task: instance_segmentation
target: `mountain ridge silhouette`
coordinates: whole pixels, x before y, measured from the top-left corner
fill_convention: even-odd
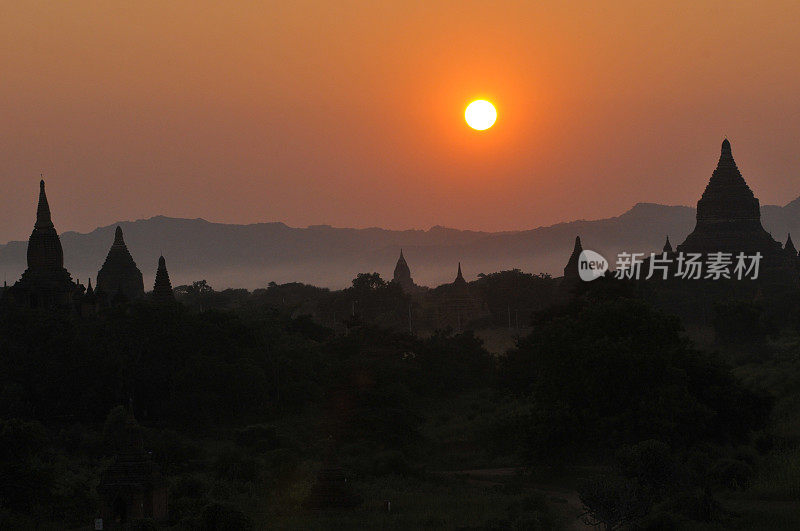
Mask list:
[[[374,227],[361,229],[316,225],[303,228],[291,227],[281,222],[264,222],[252,224],[224,224],[201,219],[174,218],[161,215],[133,221],[122,221],[84,233],[68,231],[61,234],[66,266],[76,280],[94,279],[113,241],[116,225],[122,227],[128,247],[144,275],[146,289],[151,290],[159,254],[164,253],[174,286],[205,278],[216,290],[231,287],[257,288],[266,286],[268,282],[304,282],[332,288],[346,287],[358,272],[376,271],[389,280],[402,246],[415,281],[419,284],[433,286],[455,279],[457,263],[461,261],[467,281],[476,278],[477,274],[515,268],[534,273],[546,272],[558,277],[571,252],[575,236],[580,235],[586,248],[600,252],[613,263],[617,252],[648,252],[660,250],[668,234],[673,243],[680,243],[695,226],[695,209],[691,207],[663,205],[656,203],[638,203],[618,216],[593,220],[581,219],[523,230],[496,232],[463,230],[436,225],[428,229],[391,230]],[[776,239],[784,243],[788,232],[800,233],[800,201],[799,197],[783,206],[765,205],[761,207],[763,225]],[[0,246],[0,271],[11,284],[17,280],[25,268],[27,242],[13,241]]]

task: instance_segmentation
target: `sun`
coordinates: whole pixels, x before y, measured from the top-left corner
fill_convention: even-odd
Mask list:
[[[495,122],[497,118],[497,113],[495,108],[489,101],[483,100],[476,100],[469,104],[465,112],[465,119],[468,125],[474,129],[479,130],[485,130],[491,127]]]

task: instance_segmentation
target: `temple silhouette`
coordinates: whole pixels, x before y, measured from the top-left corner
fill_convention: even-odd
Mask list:
[[[393,275],[393,281],[401,287],[405,293],[412,294],[418,292],[420,288],[414,282],[411,275],[410,269],[403,254],[402,248],[400,251],[400,255],[396,264]]]
[[[4,304],[18,307],[71,310],[81,315],[92,315],[103,309],[141,300],[147,301],[155,306],[172,307],[176,302],[164,256],[159,256],[152,293],[145,293],[142,274],[128,248],[121,227],[117,227],[107,255],[97,274],[94,286],[89,278],[86,286],[74,280],[64,266],[63,248],[56,232],[42,179],[40,186],[35,225],[28,242],[26,271],[12,287],[4,286],[0,295]],[[760,275],[757,283],[761,294],[799,284],[800,276],[800,258],[789,234],[784,245],[774,239],[762,226],[759,200],[747,184],[734,160],[730,140],[724,139],[718,162],[697,205],[695,228],[682,242],[674,248],[668,236],[659,255],[673,258],[682,252],[707,256],[713,253],[760,255]],[[412,323],[428,329],[451,328],[461,330],[490,316],[487,305],[465,279],[460,262],[453,282],[432,288],[416,285],[402,248],[394,269],[392,280],[407,298],[408,308],[396,309],[397,313],[407,315],[408,327],[413,330]],[[584,248],[578,235],[559,282],[565,298],[569,298],[582,284],[579,273],[579,257]],[[673,300],[684,296],[682,287],[674,287]],[[609,266],[614,266],[614,260],[609,257]]]
[[[121,226],[116,228],[114,240],[96,278],[96,288],[92,287],[91,279],[88,279],[88,288],[78,281],[73,281],[69,272],[65,269],[62,245],[54,225],[45,189],[45,182],[41,179],[35,225],[28,242],[27,253],[27,267],[19,281],[10,287],[5,286],[0,294],[4,305],[34,309],[70,310],[82,315],[91,315],[101,309],[145,298],[145,294],[142,274],[126,246]],[[154,289],[150,299],[154,304],[163,306],[174,303],[174,297],[163,255],[159,258]]]
[[[70,305],[78,287],[64,267],[64,261],[62,245],[51,218],[51,214],[45,191],[45,182],[41,179],[35,226],[28,242],[27,253],[27,268],[22,275],[21,279],[12,286],[8,293],[19,306],[51,308],[66,307]]]
[[[741,252],[750,257],[757,253],[761,256],[759,280],[763,283],[777,285],[795,285],[800,279],[800,258],[789,234],[785,244],[780,244],[762,227],[759,201],[745,181],[734,160],[730,141],[726,138],[722,143],[720,157],[716,167],[697,205],[695,229],[674,250],[668,235],[661,253],[672,259],[679,253],[696,253],[706,258],[713,253],[729,253],[734,257]],[[578,259],[582,249],[580,237],[577,237],[574,249],[564,269],[562,285],[566,290],[573,288],[580,282],[578,266]],[[646,269],[648,258],[644,259],[643,269]]]
[[[458,263],[456,277],[452,283],[445,284],[432,289],[416,285],[413,281],[410,268],[401,249],[395,268],[392,282],[400,286],[404,293],[410,297],[413,302],[414,312],[414,320],[424,328],[451,328],[458,331],[462,330],[469,324],[489,317],[490,313],[485,302],[479,297],[473,293],[463,275],[461,263]]]
[[[138,299],[144,297],[144,286],[142,274],[136,265],[124,241],[122,228],[118,226],[115,231],[115,238],[104,263],[97,275],[97,291],[102,294],[115,294],[130,300]]]
[[[762,227],[760,204],[742,176],[733,157],[730,140],[725,139],[722,144],[720,158],[706,188],[697,204],[697,220],[695,228],[676,249],[677,253],[700,253],[704,255],[714,252],[751,255],[758,253],[763,257],[761,268],[765,281],[793,283],[797,282],[800,269],[800,260],[789,235],[783,246]]]

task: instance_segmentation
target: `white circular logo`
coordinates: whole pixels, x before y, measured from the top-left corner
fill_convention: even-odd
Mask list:
[[[583,250],[579,256],[578,264],[579,276],[584,281],[591,281],[603,276],[608,269],[608,262],[603,256],[596,252],[589,250]]]

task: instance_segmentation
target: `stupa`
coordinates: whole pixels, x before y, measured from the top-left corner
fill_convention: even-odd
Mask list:
[[[45,190],[45,182],[41,179],[36,221],[34,228],[29,240],[27,250],[27,268],[21,277],[10,290],[15,304],[32,308],[70,308],[72,304],[72,295],[77,287],[64,267],[63,249],[51,218],[51,214]]]
[[[409,293],[414,292],[417,288],[412,279],[410,269],[404,257],[402,249],[401,249],[399,258],[394,269],[393,280],[396,283],[400,285],[404,292]]]
[[[761,224],[759,202],[743,178],[732,155],[731,143],[726,139],[722,142],[720,158],[705,190],[697,204],[696,227],[677,248],[677,252],[694,253],[727,252],[743,252],[751,254],[759,251],[763,254],[775,254],[783,250],[781,244],[773,239]]]
[[[485,303],[472,293],[463,275],[460,262],[459,262],[455,280],[449,285],[443,286],[443,299],[440,305],[439,314],[437,319],[439,327],[450,326],[459,331],[463,330],[465,326],[472,322],[489,317],[490,313]]]
[[[718,252],[731,253],[734,259],[740,253],[750,256],[761,253],[761,270],[769,277],[783,277],[796,280],[798,268],[797,253],[783,248],[762,226],[759,201],[745,181],[733,157],[730,140],[725,139],[722,143],[719,161],[697,205],[696,224],[694,229],[676,249],[678,253],[700,253],[705,255]]]

